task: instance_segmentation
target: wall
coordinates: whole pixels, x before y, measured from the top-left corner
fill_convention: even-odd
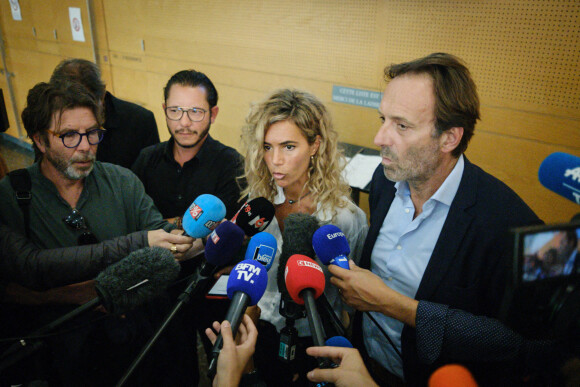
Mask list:
[[[451,52],[466,61],[478,85],[482,103],[482,119],[466,154],[468,158],[508,184],[547,222],[567,221],[580,207],[547,190],[538,183],[537,171],[542,159],[556,150],[580,156],[580,2],[573,0],[529,0],[514,2],[494,0],[466,1],[422,0],[376,1],[278,1],[264,0],[244,1],[62,0],[20,0],[23,21],[12,21],[8,1],[0,2],[2,36],[6,45],[7,70],[12,73],[18,112],[24,107],[27,90],[37,82],[47,81],[53,68],[62,58],[75,56],[92,59],[95,52],[109,89],[117,96],[140,104],[155,112],[162,139],[168,139],[162,109],[162,88],[171,74],[187,67],[205,72],[215,83],[220,94],[220,113],[211,134],[228,145],[239,147],[239,130],[251,102],[259,100],[274,88],[291,87],[309,90],[319,96],[331,110],[342,141],[371,147],[379,121],[374,109],[332,102],[332,86],[336,85],[379,91],[383,91],[382,71],[385,65],[412,59],[437,51]],[[81,7],[87,42],[72,42],[68,16],[68,6]],[[0,87],[6,90],[6,79],[0,79]],[[17,138],[18,132],[13,127],[9,133]]]

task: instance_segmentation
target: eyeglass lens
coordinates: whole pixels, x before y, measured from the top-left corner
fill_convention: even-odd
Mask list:
[[[95,145],[101,142],[104,136],[105,131],[101,129],[95,129],[83,134],[75,131],[69,132],[61,136],[63,143],[66,147],[72,148],[78,146],[82,140],[82,136],[86,136],[88,141],[90,145]]]
[[[194,108],[186,109],[179,107],[166,107],[166,115],[170,120],[174,120],[176,121],[180,120],[183,116],[186,111],[188,116],[191,121],[196,122],[202,121],[205,115],[206,111],[200,108]]]

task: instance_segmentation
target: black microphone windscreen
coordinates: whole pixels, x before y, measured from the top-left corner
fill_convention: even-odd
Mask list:
[[[117,314],[122,314],[129,311],[161,294],[178,276],[180,267],[169,250],[159,247],[147,247],[133,252],[120,261],[106,268],[96,278],[96,290],[102,303],[109,312]]]
[[[238,212],[235,218],[235,223],[244,230],[245,235],[251,237],[260,232],[266,229],[274,217],[275,213],[275,209],[272,203],[263,197],[257,197],[245,203]]]
[[[297,254],[313,257],[315,256],[314,250],[312,244],[312,238],[314,234],[319,227],[319,223],[317,218],[311,215],[302,213],[293,213],[288,215],[284,221],[284,230],[282,233],[282,248],[279,260],[279,264],[277,274],[277,279],[278,287],[281,293],[287,293],[285,282],[284,274],[287,263],[290,256]]]

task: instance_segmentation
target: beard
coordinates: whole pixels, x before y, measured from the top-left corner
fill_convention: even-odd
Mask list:
[[[56,152],[54,152],[48,147],[44,155],[44,156],[54,167],[57,170],[66,178],[70,180],[80,180],[85,178],[90,174],[94,167],[94,162],[96,158],[95,154],[89,152],[73,155],[68,161]],[[77,167],[73,164],[76,162],[90,162],[89,167]]]
[[[439,144],[435,141],[420,147],[409,147],[403,157],[401,157],[392,152],[389,148],[385,147],[381,148],[381,157],[385,157],[390,159],[392,163],[388,165],[383,164],[384,176],[391,181],[423,182],[429,179],[440,164]]]
[[[183,144],[178,141],[169,128],[168,129],[176,144],[181,147],[184,148],[194,148],[204,140],[209,132],[211,125],[209,121],[207,125],[200,133],[196,130],[180,129],[176,130],[175,133],[180,133],[184,132],[191,133],[199,133],[198,136],[197,140],[192,144]]]

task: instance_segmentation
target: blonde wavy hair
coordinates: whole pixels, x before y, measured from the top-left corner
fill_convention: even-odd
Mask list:
[[[338,148],[338,135],[333,127],[330,116],[324,105],[312,94],[298,90],[282,89],[274,92],[263,101],[252,106],[242,129],[242,145],[245,151],[245,175],[241,178],[246,180],[247,185],[241,196],[257,197],[262,196],[272,201],[278,190],[264,159],[264,143],[265,133],[272,124],[283,121],[291,121],[299,128],[309,144],[313,144],[320,135],[320,145],[318,150],[311,160],[308,173],[309,178],[303,190],[308,189],[311,193],[314,203],[321,204],[322,209],[329,209],[335,217],[337,207],[345,207],[348,203],[350,188],[342,176],[342,172],[346,164],[344,157]]]

